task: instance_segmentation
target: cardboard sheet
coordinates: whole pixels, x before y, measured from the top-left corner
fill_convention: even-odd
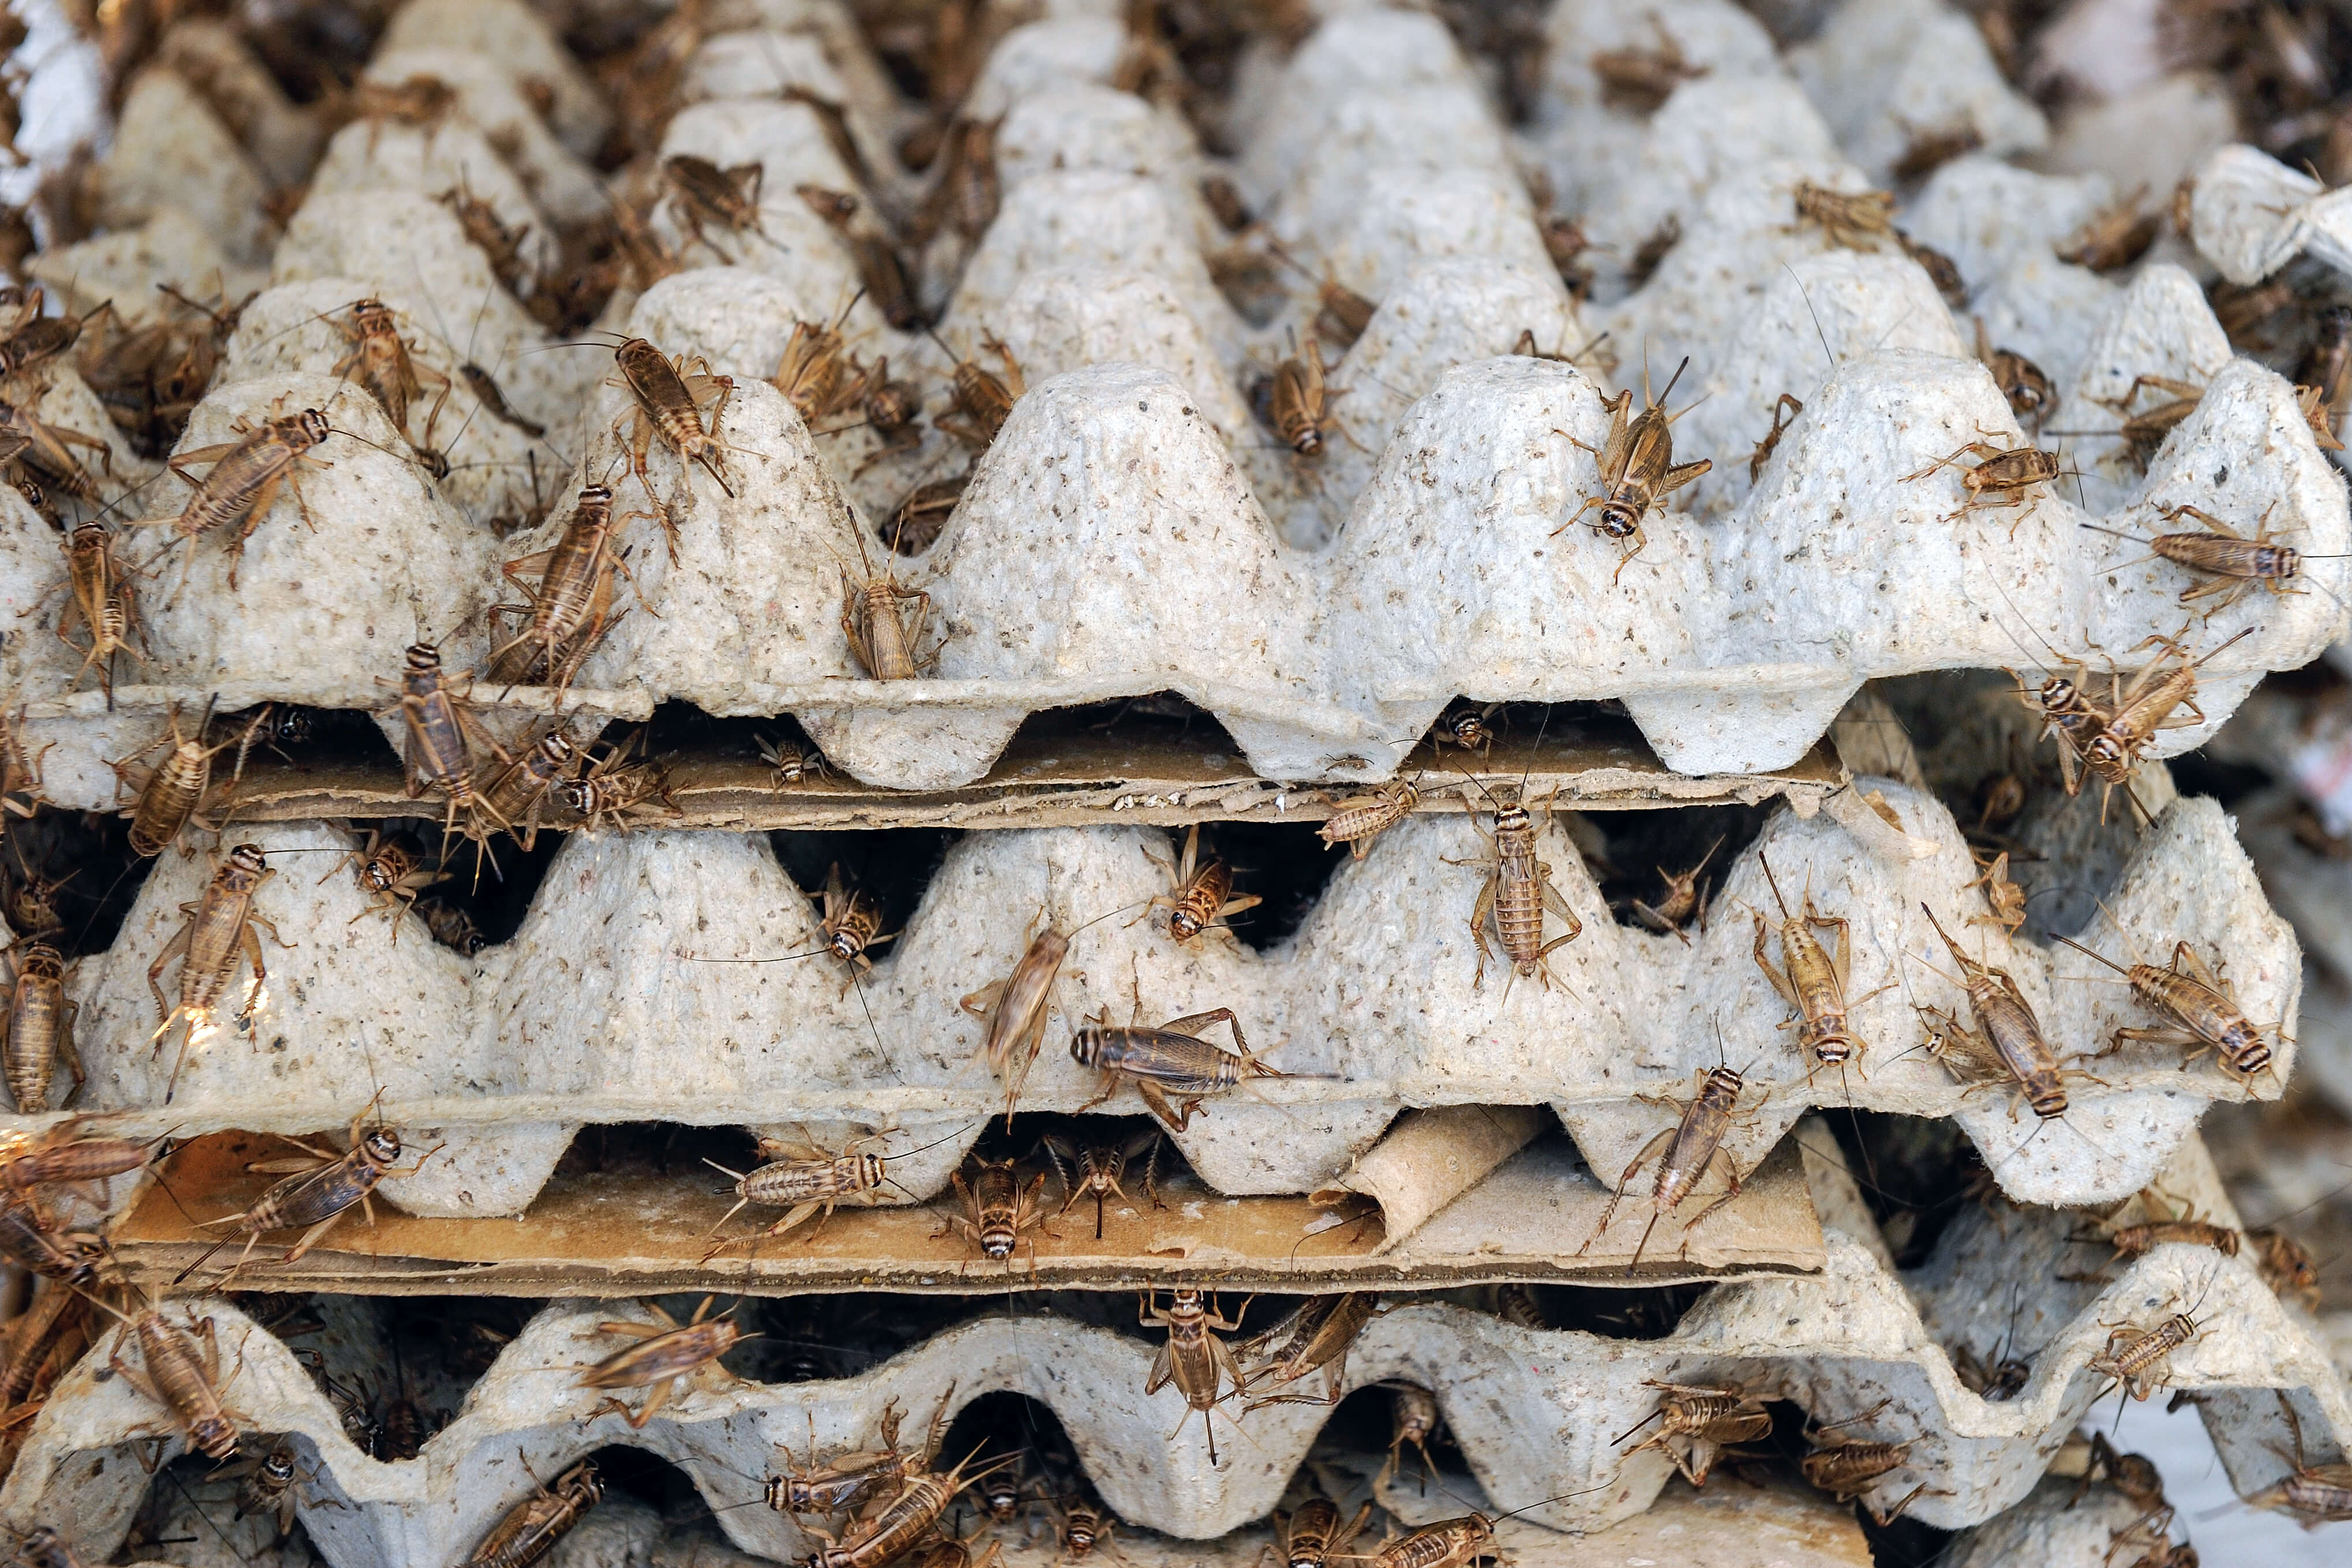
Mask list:
[[[712,1231],[731,1202],[708,1171],[657,1178],[559,1174],[519,1220],[447,1220],[403,1215],[379,1203],[373,1230],[355,1210],[296,1266],[277,1263],[295,1237],[282,1232],[257,1247],[233,1288],[410,1294],[621,1295],[709,1288],[774,1295],[845,1289],[959,1293],[1049,1288],[1131,1289],[1213,1279],[1221,1289],[1430,1288],[1499,1280],[1642,1285],[1819,1270],[1825,1247],[1795,1148],[1785,1143],[1751,1178],[1743,1193],[1686,1239],[1664,1223],[1635,1277],[1625,1274],[1640,1228],[1619,1220],[1581,1257],[1609,1195],[1557,1133],[1526,1148],[1388,1251],[1377,1208],[1369,1200],[1334,1210],[1300,1196],[1223,1198],[1187,1183],[1161,1188],[1165,1208],[1153,1209],[1134,1184],[1132,1205],[1107,1205],[1097,1243],[1091,1202],[1048,1220],[1056,1235],[1029,1229],[1012,1261],[988,1261],[960,1234],[940,1234],[946,1206],[843,1208],[813,1235],[810,1226],[750,1246],[742,1239],[780,1215],[748,1208],[726,1227],[735,1243],[705,1262]],[[247,1162],[285,1154],[279,1142],[228,1132],[192,1141],[115,1226],[110,1239],[132,1282],[166,1286],[219,1234],[194,1224],[245,1208],[271,1180],[245,1171]],[[241,1233],[198,1277],[214,1284],[245,1247]]]
[[[1087,728],[1066,715],[1048,715],[1025,724],[986,778],[964,788],[926,792],[871,788],[836,772],[779,789],[771,766],[755,757],[688,750],[663,756],[681,817],[656,819],[669,826],[738,829],[934,826],[1017,828],[1110,823],[1180,826],[1201,820],[1321,821],[1367,785],[1287,785],[1259,778],[1212,722],[1186,741],[1168,723],[1126,731]],[[1839,784],[1841,769],[1826,742],[1790,769],[1748,774],[1685,776],[1665,769],[1629,722],[1601,717],[1564,731],[1505,733],[1489,754],[1415,752],[1402,773],[1420,779],[1423,810],[1489,809],[1488,802],[1458,776],[1465,768],[1488,777],[1523,777],[1529,800],[1556,796],[1558,805],[1616,809],[1758,802],[1784,795],[1806,816]],[[251,758],[236,796],[238,820],[442,816],[437,799],[410,799],[390,758],[292,765],[258,752]],[[565,826],[553,812],[545,825]]]

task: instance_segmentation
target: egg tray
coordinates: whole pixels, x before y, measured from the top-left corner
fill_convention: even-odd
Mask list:
[[[1097,1091],[1066,1046],[1080,1016],[1158,1020],[1231,1005],[1251,1048],[1287,1078],[1217,1097],[1173,1141],[1205,1184],[1227,1194],[1300,1193],[1329,1183],[1409,1105],[1552,1105],[1594,1170],[1612,1178],[1675,1114],[1636,1097],[1688,1093],[1694,1074],[1724,1060],[1771,1092],[1746,1102],[1724,1145],[1740,1169],[1752,1168],[1807,1105],[1845,1105],[1958,1120],[2006,1190],[2030,1201],[2112,1202],[2142,1186],[2211,1100],[2278,1094],[2269,1076],[2244,1086],[2174,1051],[2136,1047],[2092,1065],[2056,1123],[2023,1116],[2002,1086],[1965,1087],[1922,1050],[1915,1004],[1967,1011],[1922,904],[1977,955],[2012,973],[2062,1057],[2098,1051],[2116,1027],[2149,1021],[2089,960],[2011,941],[1982,922],[1969,850],[1943,805],[1904,785],[1864,783],[1811,819],[1782,813],[1721,874],[1712,923],[1688,943],[1617,924],[1559,818],[1538,847],[1583,934],[1549,957],[1549,984],[1480,961],[1469,918],[1484,827],[1459,815],[1416,815],[1338,868],[1296,935],[1264,955],[1217,934],[1178,945],[1145,905],[1168,888],[1176,843],[1152,828],[1051,829],[970,835],[954,844],[898,942],[857,984],[831,959],[740,963],[818,952],[824,940],[809,900],[755,836],[661,830],[566,838],[515,937],[468,960],[421,938],[394,942],[352,878],[327,860],[352,841],[326,823],[270,825],[253,838],[286,868],[255,900],[292,947],[262,943],[269,975],[241,1021],[228,1012],[197,1028],[168,1105],[181,1029],[162,1042],[147,973],[211,875],[207,857],[162,856],[110,949],[82,961],[70,984],[89,1082],[76,1110],[117,1112],[125,1129],[310,1133],[338,1127],[374,1096],[412,1143],[450,1147],[386,1194],[419,1215],[499,1215],[523,1209],[582,1125],[653,1120],[702,1125],[824,1125],[827,1143],[895,1123],[893,1169],[910,1194],[934,1195],[1005,1097],[979,1058],[984,1030],[957,1002],[1012,971],[1041,912],[1074,937],[1022,1108],[1086,1109]],[[2223,815],[2208,801],[2167,806],[2109,889],[2105,906],[2150,953],[2184,940],[2225,969],[2250,1019],[2276,1026],[2277,1080],[2291,1075],[2300,959],[2291,931],[2268,908]],[[1852,1026],[1866,1045],[1855,1069],[1807,1072],[1784,1006],[1755,968],[1752,910],[1774,909],[1764,858],[1785,896],[1850,921]],[[1859,800],[1865,788],[1886,802],[1899,829]]]
[[[1554,1528],[1593,1530],[1646,1509],[1672,1470],[1655,1449],[1625,1462],[1609,1440],[1655,1407],[1647,1381],[1731,1383],[1831,1423],[1890,1402],[1853,1435],[1915,1441],[1907,1463],[1870,1492],[1884,1506],[1928,1480],[1912,1513],[1940,1529],[1979,1522],[2023,1497],[2109,1381],[2086,1366],[2115,1324],[2147,1325],[2184,1310],[2205,1327],[2165,1363],[2170,1386],[2208,1392],[2201,1412],[2242,1493],[2276,1479],[2277,1388],[2296,1404],[2313,1462],[2335,1451],[2352,1424],[2341,1382],[2307,1329],[2259,1282],[2248,1261],[2175,1244],[2116,1269],[2108,1285],[2055,1279],[2096,1262],[2073,1245],[2080,1215],[1972,1205],[1954,1220],[1926,1265],[1906,1279],[1894,1275],[1849,1178],[1808,1146],[1809,1173],[1827,1212],[1856,1214],[1860,1237],[1832,1220],[1822,1273],[1719,1284],[1662,1340],[1616,1340],[1579,1331],[1522,1328],[1461,1304],[1407,1302],[1375,1319],[1351,1349],[1342,1387],[1400,1380],[1431,1388],[1480,1486],[1497,1500],[1559,1498],[1527,1515]],[[1217,1465],[1174,1390],[1141,1395],[1153,1341],[1078,1321],[995,1311],[945,1331],[866,1373],[835,1381],[708,1385],[688,1391],[635,1435],[609,1415],[585,1422],[603,1394],[574,1386],[575,1371],[609,1354],[614,1342],[589,1332],[614,1304],[551,1301],[509,1345],[416,1461],[386,1465],[360,1456],[304,1366],[273,1336],[219,1300],[207,1305],[226,1346],[239,1347],[231,1399],[251,1429],[300,1434],[321,1462],[316,1492],[348,1505],[306,1507],[302,1519],[331,1562],[449,1560],[528,1489],[517,1451],[544,1478],[607,1441],[643,1447],[684,1468],[738,1546],[782,1561],[813,1549],[780,1515],[734,1506],[756,1496],[782,1446],[828,1452],[866,1445],[886,1401],[926,1417],[953,1384],[950,1410],[986,1392],[1014,1389],[1053,1408],[1087,1478],[1114,1513],[1146,1528],[1192,1540],[1221,1536],[1274,1508],[1328,1415],[1323,1407],[1285,1405],[1250,1415],[1238,1439],[1223,1416]],[[135,1466],[90,1460],[121,1448],[151,1413],[121,1379],[100,1382],[94,1354],[59,1384],[0,1496],[0,1515],[13,1527],[69,1522],[87,1544],[119,1531],[146,1482]],[[1988,1402],[1959,1384],[1948,1352],[1997,1350],[2005,1314],[2011,1348],[2031,1356],[2032,1377],[2011,1399]],[[2174,1163],[2167,1187],[2224,1224],[2231,1215],[2200,1156]]]
[[[846,172],[806,104],[711,96],[672,119],[664,149],[765,163],[765,235],[710,236],[724,267],[680,272],[606,318],[738,379],[725,421],[732,499],[657,451],[649,485],[679,528],[677,564],[645,529],[630,561],[646,608],[623,619],[560,702],[583,715],[640,716],[669,699],[722,716],[793,714],[840,769],[869,784],[938,790],[975,781],[1034,710],[1171,689],[1215,714],[1259,775],[1280,780],[1383,778],[1450,699],[1621,700],[1668,767],[1690,773],[1780,768],[1804,754],[1864,678],[1910,670],[2116,658],[2154,630],[2181,630],[2183,574],[2077,525],[2146,530],[2156,508],[2187,503],[2330,555],[2347,538],[2344,491],[2277,376],[2234,360],[2189,274],[2155,260],[2122,288],[2087,275],[2032,294],[2030,226],[1969,228],[1977,185],[2037,180],[1981,157],[1946,166],[1915,205],[2000,273],[2020,349],[2057,363],[2072,419],[2145,372],[2210,379],[2208,396],[2139,477],[2114,474],[2107,445],[2078,463],[2088,512],[2053,494],[2028,510],[1960,516],[1957,481],[1903,478],[1969,439],[2023,437],[1920,268],[1897,253],[1839,251],[1790,220],[1799,180],[1861,189],[1779,62],[1725,63],[1620,133],[1627,170],[1689,162],[1670,216],[1683,233],[1643,287],[1579,315],[1545,258],[1514,156],[1442,26],[1423,15],[1367,10],[1330,19],[1285,63],[1244,71],[1231,120],[1247,132],[1230,174],[1297,255],[1383,304],[1332,376],[1344,428],[1312,472],[1267,446],[1235,389],[1252,358],[1297,332],[1311,297],[1253,329],[1217,295],[1202,254],[1217,240],[1192,184],[1209,166],[1167,112],[1097,85],[1118,59],[1118,25],[1097,16],[1030,23],[999,44],[973,102],[1002,107],[1003,209],[959,270],[940,339],[1003,335],[1033,383],[940,539],[900,579],[929,594],[946,640],[932,679],[865,680],[838,630],[842,567],[898,495],[952,455],[943,435],[866,468],[871,432],[816,438],[763,386],[794,321],[824,319],[855,290],[848,257],[791,193],[798,180],[842,184]],[[479,128],[466,120],[428,130],[357,123],[337,133],[187,440],[215,441],[232,417],[312,405],[383,447],[399,444],[362,394],[320,380],[350,349],[322,310],[372,291],[401,310],[426,364],[489,363],[562,438],[546,451],[455,393],[443,417],[475,441],[439,488],[388,453],[331,438],[331,472],[307,480],[316,534],[275,513],[255,535],[235,595],[212,542],[147,606],[152,665],[114,692],[62,695],[79,660],[47,633],[64,569],[52,535],[1,497],[0,597],[34,618],[6,668],[68,804],[95,805],[123,737],[173,704],[373,706],[411,637],[441,638],[453,668],[481,662],[502,547],[461,512],[521,514],[523,481],[563,481],[532,548],[559,528],[574,481],[611,470],[623,401],[595,352],[551,353],[430,196],[464,176],[514,220],[549,211]],[[1606,326],[1625,347],[1701,355],[1688,384],[1707,396],[1676,435],[1717,468],[1620,575],[1617,549],[1570,521],[1607,424],[1599,392],[1577,366],[1510,357],[1524,329],[1546,350]],[[2314,560],[2307,594],[2247,597],[2190,632],[2200,651],[2255,627],[2202,669],[2201,709],[2218,721],[2263,670],[2301,665],[2338,634],[2343,569]],[[1726,162],[1685,147],[1690,123],[1734,92],[1785,130]],[[1808,405],[1749,487],[1741,463],[1781,389]],[[688,79],[727,85],[765,35],[709,37]],[[2013,191],[2012,209],[2072,216],[2096,187],[2064,180]],[[866,347],[939,376],[940,349],[865,321]],[[510,725],[558,706],[552,693],[514,693]],[[2070,342],[2037,342],[2036,322],[2063,318]],[[2194,745],[2203,728],[2167,731],[2159,753]],[[168,510],[176,479],[142,503]]]

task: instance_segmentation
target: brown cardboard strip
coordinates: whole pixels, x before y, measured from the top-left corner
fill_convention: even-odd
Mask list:
[[[715,743],[661,753],[681,816],[647,818],[666,826],[740,829],[932,826],[1017,828],[1100,824],[1182,825],[1202,820],[1320,821],[1370,787],[1349,784],[1290,785],[1258,778],[1213,723],[1188,741],[1171,724],[1128,731],[1089,729],[1067,715],[1045,715],[1024,725],[985,780],[950,791],[899,791],[868,786],[835,773],[781,788],[766,762]],[[1528,799],[1600,809],[1648,808],[1724,803],[1753,804],[1785,795],[1807,816],[1839,785],[1840,767],[1825,743],[1789,769],[1762,773],[1687,776],[1665,769],[1629,723],[1602,717],[1562,733],[1507,733],[1486,754],[1421,750],[1409,758],[1402,776],[1418,780],[1423,811],[1492,809],[1461,773],[1521,779]],[[391,758],[293,764],[257,752],[236,787],[235,815],[240,821],[443,816],[438,798],[411,799]],[[567,816],[550,803],[542,826],[563,828]]]
[[[1310,1194],[1311,1203],[1336,1206],[1352,1194],[1369,1198],[1379,1205],[1384,1236],[1374,1250],[1384,1254],[1402,1246],[1423,1223],[1477,1184],[1538,1135],[1550,1117],[1532,1107],[1461,1105],[1408,1111],[1333,1184]]]
[[[813,1235],[808,1226],[753,1247],[738,1242],[705,1263],[711,1233],[732,1201],[709,1173],[622,1176],[558,1174],[520,1220],[451,1220],[404,1215],[378,1202],[373,1230],[355,1209],[297,1265],[278,1264],[295,1234],[274,1234],[232,1283],[236,1289],[414,1294],[617,1295],[710,1289],[778,1294],[848,1290],[995,1293],[1039,1288],[1137,1289],[1182,1282],[1281,1289],[1430,1288],[1505,1280],[1647,1285],[1819,1270],[1825,1247],[1795,1150],[1785,1142],[1750,1178],[1742,1193],[1685,1237],[1675,1219],[1663,1221],[1637,1275],[1629,1276],[1639,1194],[1585,1256],[1609,1194],[1558,1134],[1521,1151],[1388,1251],[1374,1205],[1334,1211],[1299,1196],[1226,1198],[1186,1182],[1161,1189],[1165,1207],[1154,1210],[1136,1184],[1133,1204],[1107,1205],[1098,1242],[1090,1202],[1053,1219],[1054,1237],[1029,1228],[1013,1260],[988,1261],[961,1235],[940,1233],[947,1205],[841,1209]],[[192,1140],[115,1225],[110,1239],[133,1283],[163,1288],[221,1233],[194,1224],[247,1206],[272,1178],[246,1172],[247,1162],[284,1156],[282,1142],[230,1132]],[[213,1286],[246,1245],[241,1235],[194,1278]],[[780,1216],[748,1209],[726,1228],[740,1239]]]

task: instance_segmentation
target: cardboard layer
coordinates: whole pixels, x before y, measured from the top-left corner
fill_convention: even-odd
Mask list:
[[[1787,1476],[1732,1477],[1727,1474],[1701,1491],[1674,1479],[1646,1511],[1588,1534],[1568,1534],[1523,1519],[1503,1519],[1496,1523],[1496,1555],[1517,1568],[1624,1568],[1637,1564],[1702,1568],[1868,1568],[1874,1560],[1854,1510]],[[1125,1525],[1116,1530],[1111,1543],[1129,1568],[1262,1568],[1280,1544],[1274,1530],[1261,1523],[1213,1541],[1189,1541]],[[771,1560],[745,1554],[703,1532],[677,1535],[649,1510],[613,1530],[624,1541],[646,1540],[650,1568],[753,1568]],[[975,1558],[992,1543],[1002,1549],[1004,1568],[1066,1568],[1069,1561],[1055,1531],[1041,1525],[1034,1531],[1008,1527],[984,1531],[970,1542]],[[1354,1454],[1318,1454],[1304,1468],[1349,1516],[1370,1492],[1368,1470],[1377,1462]],[[1468,1476],[1444,1473],[1428,1485],[1425,1510],[1432,1518],[1499,1509]],[[1419,1471],[1409,1462],[1386,1494],[1412,1498]],[[1383,1520],[1357,1540],[1353,1551],[1369,1554],[1381,1546]]]
[[[960,1234],[941,1231],[947,1205],[843,1208],[813,1235],[809,1226],[752,1246],[741,1240],[781,1216],[748,1207],[726,1227],[737,1243],[704,1262],[714,1229],[732,1201],[709,1172],[662,1176],[557,1175],[520,1220],[451,1220],[404,1215],[378,1204],[373,1230],[355,1210],[295,1266],[278,1264],[294,1233],[273,1234],[233,1282],[240,1289],[588,1296],[713,1289],[774,1295],[848,1289],[957,1293],[1051,1288],[1131,1289],[1211,1280],[1223,1289],[1433,1287],[1507,1280],[1643,1285],[1819,1271],[1825,1246],[1795,1149],[1785,1144],[1750,1178],[1742,1193],[1685,1239],[1675,1220],[1662,1222],[1637,1275],[1626,1273],[1641,1227],[1625,1219],[1649,1212],[1637,1193],[1585,1255],[1609,1195],[1561,1138],[1526,1149],[1387,1252],[1376,1207],[1321,1208],[1298,1196],[1222,1198],[1189,1183],[1163,1187],[1160,1210],[1130,1182],[1131,1205],[1108,1205],[1097,1243],[1090,1201],[1055,1219],[1058,1193],[1044,1207],[1055,1236],[1027,1228],[1013,1260],[988,1261]],[[114,1249],[133,1283],[161,1288],[193,1263],[218,1233],[195,1223],[246,1208],[270,1181],[243,1167],[287,1152],[279,1141],[228,1132],[192,1141],[111,1230]],[[245,1247],[242,1233],[198,1278],[212,1284]]]
[[[1051,715],[1025,725],[984,780],[955,790],[900,791],[867,786],[835,772],[780,788],[767,762],[715,747],[662,753],[681,818],[655,817],[667,826],[740,829],[934,826],[1015,828],[1099,823],[1179,825],[1203,820],[1320,821],[1368,786],[1284,784],[1257,777],[1214,724],[1204,720],[1188,742],[1172,724],[1094,730],[1068,715]],[[1401,776],[1418,779],[1423,811],[1491,810],[1490,803],[1458,775],[1465,768],[1489,779],[1524,777],[1527,796],[1568,806],[1620,809],[1757,802],[1785,795],[1807,816],[1841,782],[1835,753],[1825,741],[1790,768],[1758,773],[1685,776],[1665,768],[1629,722],[1601,716],[1562,732],[1506,732],[1488,754],[1422,749],[1409,758]],[[439,798],[410,799],[390,758],[293,764],[257,752],[235,792],[237,819],[276,821],[327,817],[442,816]],[[551,803],[546,826],[565,826],[565,816]]]

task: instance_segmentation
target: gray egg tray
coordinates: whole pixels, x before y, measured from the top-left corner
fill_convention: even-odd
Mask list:
[[[2002,1086],[1967,1088],[1922,1050],[1915,1004],[1966,1012],[1922,903],[1976,955],[2013,973],[2062,1057],[2090,1053],[2146,1014],[2087,960],[1967,923],[1983,909],[1958,825],[1932,796],[1884,782],[1899,832],[1866,808],[1780,815],[1723,876],[1711,925],[1688,944],[1615,922],[1561,823],[1547,828],[1539,850],[1584,932],[1549,957],[1554,984],[1479,963],[1468,920],[1479,886],[1480,826],[1468,816],[1414,816],[1337,872],[1297,935],[1263,955],[1221,935],[1181,945],[1138,916],[1167,882],[1172,840],[1150,828],[1020,829],[971,836],[954,845],[899,941],[855,989],[835,960],[706,963],[813,953],[824,942],[814,908],[757,836],[657,830],[567,840],[515,938],[469,961],[408,931],[395,944],[349,873],[330,870],[350,837],[325,823],[256,826],[251,836],[286,868],[255,900],[293,947],[261,943],[269,975],[243,1023],[224,1014],[195,1034],[173,1102],[163,1103],[181,1030],[158,1052],[148,970],[211,873],[205,857],[163,856],[111,949],[83,962],[72,984],[90,1083],[77,1109],[118,1111],[131,1127],[310,1133],[339,1125],[380,1089],[384,1114],[420,1143],[448,1139],[451,1151],[385,1193],[414,1213],[491,1215],[526,1206],[581,1125],[601,1122],[897,1124],[902,1149],[953,1134],[897,1172],[913,1193],[935,1194],[1004,1094],[979,1058],[983,1028],[956,1001],[1012,970],[1039,910],[1075,937],[1024,1108],[1075,1110],[1096,1092],[1067,1047],[1081,1016],[1158,1020],[1231,1005],[1251,1047],[1279,1069],[1328,1078],[1267,1080],[1217,1099],[1175,1140],[1203,1181],[1223,1193],[1299,1193],[1329,1182],[1408,1105],[1549,1104],[1608,1180],[1674,1115],[1633,1097],[1687,1092],[1692,1075],[1725,1057],[1771,1095],[1746,1106],[1725,1147],[1749,1169],[1809,1105],[1848,1105],[1958,1120],[2011,1194],[2032,1202],[2111,1203],[2144,1185],[2210,1102],[2249,1094],[2212,1065],[2142,1046],[2089,1065],[2063,1120],[2042,1125]],[[2145,835],[2105,903],[2152,959],[2185,940],[2232,978],[2248,1017],[2279,1025],[2278,1078],[2290,1075],[2301,958],[2291,931],[2269,908],[2223,814],[2208,801],[2178,800]],[[1853,1026],[1867,1044],[1855,1070],[1807,1073],[1784,1006],[1754,965],[1752,910],[1774,910],[1760,862],[1768,858],[1783,894],[1849,920]]]

